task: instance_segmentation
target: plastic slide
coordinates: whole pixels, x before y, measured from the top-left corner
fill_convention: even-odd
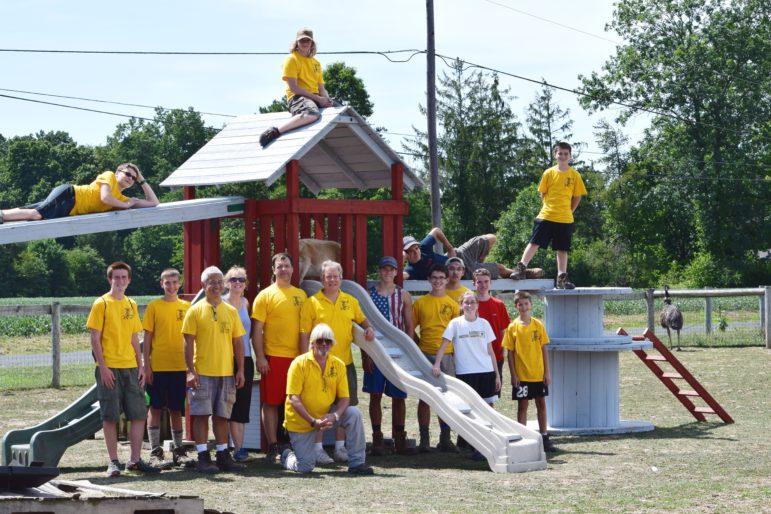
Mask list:
[[[546,469],[546,461],[540,434],[495,411],[468,385],[453,377],[444,376],[433,377],[432,367],[413,340],[392,325],[380,313],[370,298],[368,292],[357,283],[345,279],[340,289],[357,298],[365,315],[376,331],[376,339],[371,342],[364,339],[364,332],[358,325],[354,325],[354,342],[369,355],[387,378],[399,388],[429,404],[433,412],[438,415],[455,431],[486,457],[491,470],[495,472],[520,472]],[[322,286],[318,282],[304,281],[302,286],[308,295],[314,294]]]
[[[97,399],[96,386],[94,385],[64,410],[38,425],[28,428],[8,431],[2,438],[3,456],[3,464],[21,466],[41,465],[47,467],[56,467],[67,448],[93,435],[103,427],[99,412],[99,403]]]

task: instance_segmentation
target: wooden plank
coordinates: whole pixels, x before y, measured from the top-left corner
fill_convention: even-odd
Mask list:
[[[357,215],[355,219],[355,231],[356,229],[355,244],[356,252],[354,257],[356,262],[355,269],[355,281],[366,287],[367,263],[367,215]]]
[[[259,260],[260,264],[259,269],[259,285],[263,289],[269,286],[271,282],[272,273],[271,271],[270,262],[274,253],[271,250],[271,230],[272,218],[268,216],[259,216],[259,223],[260,234],[259,243]],[[298,256],[292,256],[296,263]]]
[[[341,261],[343,269],[343,278],[353,277],[353,216],[349,215],[343,215],[341,221]]]

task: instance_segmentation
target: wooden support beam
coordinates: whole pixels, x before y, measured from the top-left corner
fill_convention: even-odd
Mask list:
[[[317,142],[317,148],[320,150],[335,163],[346,178],[353,184],[361,190],[367,189],[367,186],[365,182],[359,178],[355,171],[354,171],[343,161],[338,156],[334,150],[329,145],[322,141]]]

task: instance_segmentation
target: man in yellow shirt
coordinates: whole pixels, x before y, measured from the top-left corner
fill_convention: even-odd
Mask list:
[[[351,349],[353,338],[353,322],[357,323],[364,329],[367,340],[373,340],[375,335],[374,330],[364,315],[356,298],[340,290],[342,279],[342,266],[335,261],[327,260],[321,264],[321,276],[323,288],[307,300],[302,307],[300,321],[300,329],[301,343],[307,347],[312,328],[319,323],[325,323],[331,327],[335,335],[336,345],[329,351],[335,356],[341,359],[346,366],[346,370],[350,404],[354,406],[358,404],[357,391],[357,373]],[[345,442],[345,433],[338,429],[333,459],[343,462],[347,461]],[[319,438],[317,447],[319,464],[328,464],[332,462],[326,454]]]
[[[204,473],[214,473],[218,471],[230,471],[244,469],[243,465],[235,463],[228,449],[228,423],[235,400],[235,389],[244,386],[244,352],[242,340],[245,330],[236,309],[222,300],[224,278],[221,270],[211,265],[202,272],[201,279],[205,289],[205,297],[191,307],[187,312],[182,326],[185,342],[185,357],[187,369],[187,384],[190,389],[189,405],[198,457],[197,471]],[[208,436],[208,420],[211,415],[216,447],[216,466],[212,463],[207,444]],[[234,378],[233,369],[234,355],[237,370]]]
[[[282,79],[287,82],[286,94],[290,112],[293,116],[285,123],[279,127],[272,127],[264,132],[260,138],[260,143],[263,148],[281,135],[289,131],[311,123],[319,119],[320,115],[319,108],[333,106],[334,102],[325,89],[320,62],[315,59],[317,49],[312,30],[308,28],[301,28],[297,33],[296,38],[290,49],[290,55],[285,59],[282,69]]]
[[[106,473],[110,478],[121,474],[117,451],[117,424],[123,411],[130,422],[129,437],[131,451],[130,458],[125,468],[127,472],[157,472],[161,470],[143,462],[140,457],[147,413],[143,390],[145,379],[139,342],[139,333],[142,327],[136,302],[124,295],[131,281],[131,266],[119,261],[111,264],[107,269],[107,279],[111,286],[109,292],[94,301],[86,325],[90,330],[92,352],[97,364],[95,375],[97,391],[103,425],[104,438],[110,461]]]
[[[433,366],[438,351],[442,343],[442,336],[450,321],[459,315],[460,311],[459,304],[447,296],[445,289],[448,274],[446,266],[440,264],[435,264],[430,268],[428,277],[431,287],[431,292],[418,298],[413,305],[413,316],[416,329],[415,339],[419,347]],[[430,451],[430,406],[421,400],[418,404],[417,411],[420,435],[418,450],[424,454]],[[440,419],[440,438],[439,449],[443,451],[457,452],[457,447],[451,442],[451,434],[449,426]],[[440,368],[442,372],[450,376],[455,376],[455,368],[453,358],[453,348],[450,342],[441,360]]]
[[[256,356],[257,368],[261,375],[260,392],[262,419],[268,444],[267,461],[274,462],[280,455],[278,441],[278,407],[284,405],[286,398],[286,387],[288,370],[294,358],[308,351],[307,343],[302,342],[300,336],[300,311],[308,295],[302,290],[291,285],[293,266],[291,256],[285,253],[278,253],[272,257],[273,272],[276,282],[261,291],[254,300],[251,317],[255,321],[252,335]]]
[[[309,336],[311,350],[295,359],[289,369],[284,425],[290,436],[292,448],[282,452],[281,463],[286,469],[308,474],[315,466],[317,458],[315,443],[318,433],[337,427],[343,428],[348,442],[348,472],[353,475],[374,475],[373,469],[365,464],[366,444],[361,412],[355,407],[349,405],[348,388],[344,362],[330,353],[336,343],[334,333],[328,325],[321,323],[315,326]]]
[[[118,166],[116,172],[106,171],[100,174],[91,184],[80,186],[73,186],[69,184],[63,184],[53,189],[45,200],[28,206],[0,211],[0,223],[18,221],[32,221],[44,219],[52,219],[76,215],[134,208],[155,207],[160,203],[149,183],[144,179],[138,167],[131,163],[124,163]],[[145,198],[141,199],[128,197],[121,193],[135,183],[139,185]]]
[[[572,154],[571,146],[565,142],[558,142],[554,148],[554,155],[557,161],[557,165],[544,171],[538,189],[543,203],[542,208],[536,218],[532,236],[523,253],[521,260],[516,266],[511,278],[518,281],[526,278],[527,266],[541,246],[547,247],[551,241],[552,248],[556,249],[558,273],[555,288],[560,289],[572,289],[576,287],[569,279],[567,273],[568,258],[574,226],[574,212],[583,197],[587,192],[580,174],[569,165]]]
[[[147,433],[151,448],[151,456],[159,462],[164,462],[164,454],[160,438],[161,410],[168,407],[174,445],[173,456],[175,465],[193,466],[193,460],[188,458],[183,443],[182,414],[185,408],[186,388],[186,366],[184,352],[184,338],[182,334],[182,324],[190,303],[179,298],[177,294],[181,284],[179,271],[173,268],[167,268],[161,273],[160,284],[165,296],[148,303],[143,321],[144,333],[143,349],[146,389],[150,399]]]

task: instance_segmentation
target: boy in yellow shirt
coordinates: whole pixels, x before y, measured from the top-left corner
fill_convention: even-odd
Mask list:
[[[524,291],[516,292],[514,302],[520,315],[507,327],[501,347],[508,350],[508,360],[513,390],[513,399],[518,401],[517,419],[520,424],[527,425],[527,414],[530,398],[535,400],[539,427],[545,452],[554,452],[558,449],[550,442],[547,430],[547,414],[545,398],[548,394],[548,386],[551,382],[551,376],[547,348],[549,339],[543,324],[531,316],[532,303],[530,294]]]
[[[587,194],[581,175],[569,165],[572,154],[571,146],[565,142],[558,142],[554,148],[554,155],[557,161],[557,165],[544,171],[538,189],[543,205],[536,219],[532,235],[520,261],[510,277],[515,280],[526,279],[527,265],[541,246],[547,247],[551,241],[552,248],[556,250],[558,273],[555,288],[560,289],[574,289],[575,285],[569,281],[567,273],[568,253],[570,249],[574,223],[573,213],[581,201],[581,197]]]
[[[186,366],[184,354],[184,338],[182,332],[182,324],[190,303],[178,298],[177,294],[181,284],[179,271],[173,268],[167,268],[161,273],[160,284],[165,296],[148,303],[143,321],[144,333],[143,351],[146,387],[150,400],[147,432],[151,448],[151,456],[159,462],[165,461],[160,436],[161,410],[168,407],[174,445],[173,455],[174,463],[188,467],[194,465],[193,460],[188,458],[183,443],[182,414],[185,408],[186,388]]]

